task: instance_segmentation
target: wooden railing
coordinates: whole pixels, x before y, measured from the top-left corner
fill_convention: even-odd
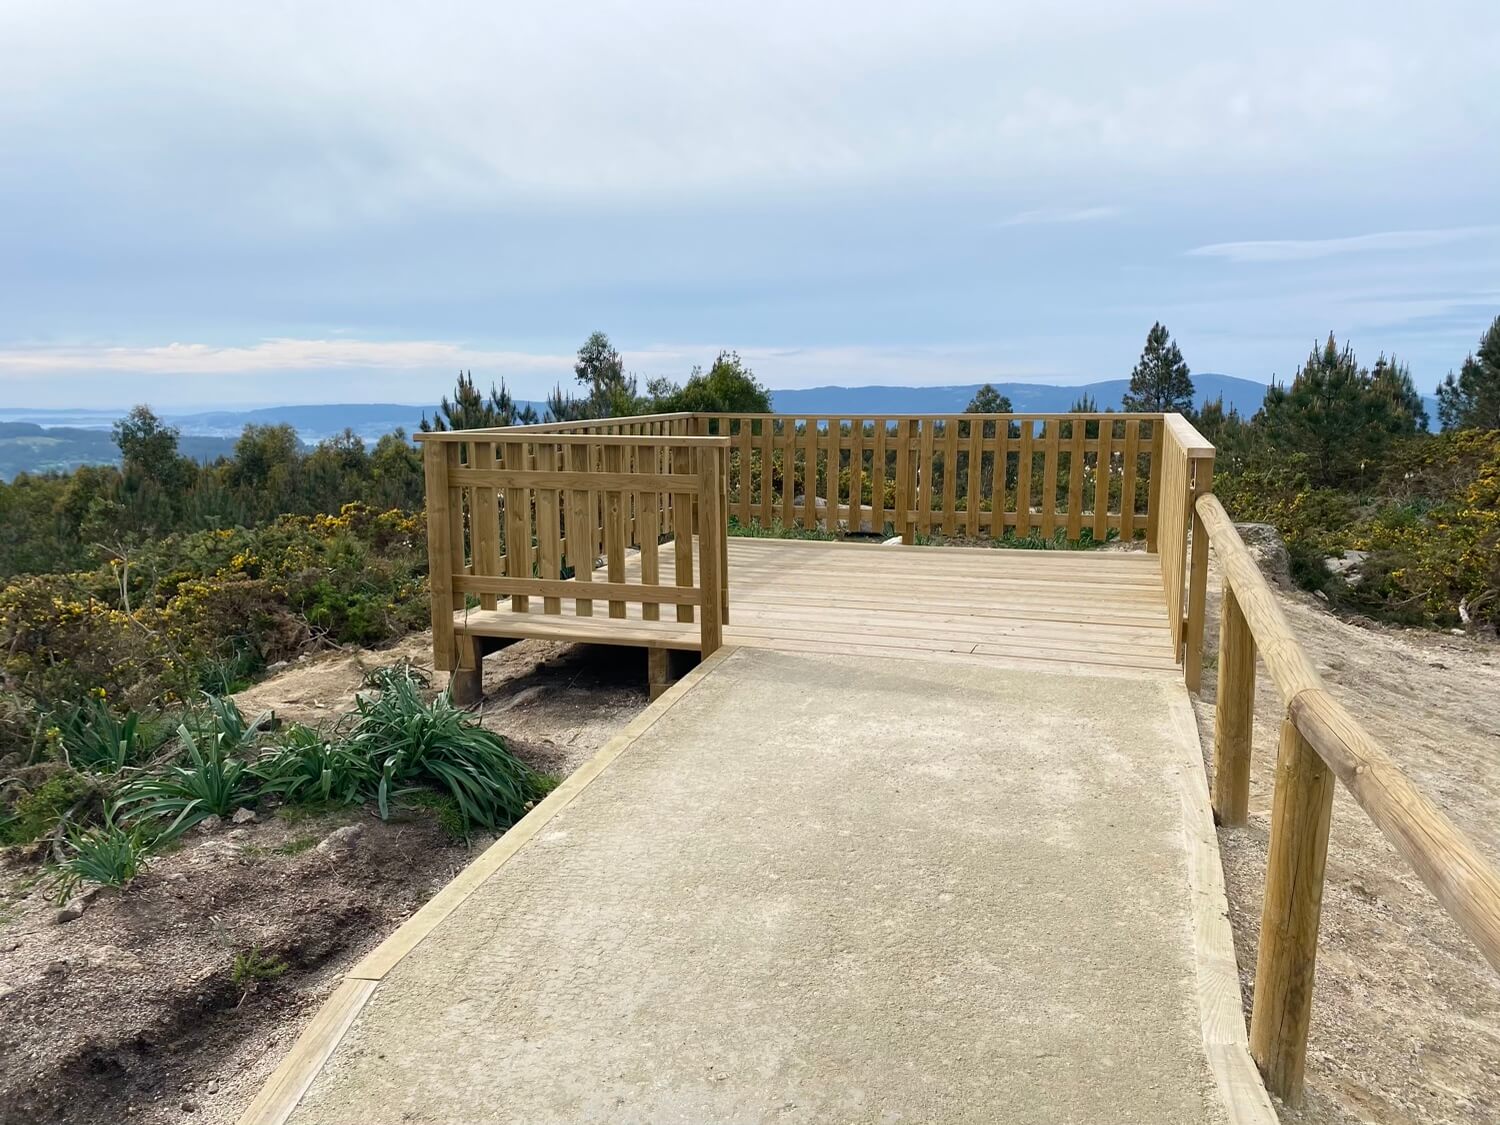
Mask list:
[[[919,536],[1063,536],[1068,540],[1146,537],[1148,549],[1155,549],[1159,479],[1152,469],[1161,459],[1161,414],[1101,414],[807,415],[705,413],[698,415],[698,432],[730,439],[729,480],[730,514],[740,522],[883,534],[889,528],[909,543]]]
[[[1315,971],[1315,960],[1335,778],[1340,781],[1495,969],[1500,972],[1500,873],[1395,764],[1349,712],[1330,695],[1291,630],[1268,585],[1216,496],[1198,496],[1194,509],[1212,544],[1224,579],[1215,727],[1213,805],[1222,824],[1243,825],[1247,819],[1257,652],[1284,703],[1274,790],[1268,863],[1250,1030],[1250,1047],[1270,1089],[1292,1105],[1300,1102]]]
[[[668,433],[634,430],[657,421],[632,419],[616,425],[633,430],[625,434],[594,433],[594,426],[532,427],[419,434],[424,450],[435,665],[452,672],[466,656],[455,642],[455,613],[476,598],[479,612],[495,609],[500,598],[509,597],[512,611],[592,618],[599,602],[609,618],[626,618],[628,603],[640,603],[643,621],[660,621],[666,605],[679,623],[698,623],[703,656],[720,647],[727,611],[726,522],[723,515],[726,441]],[[660,550],[667,543],[673,552],[673,585],[660,584]],[[626,551],[639,548],[639,581],[628,581]],[[594,577],[601,559],[607,572],[603,582]]]
[[[1199,688],[1207,559],[1205,540],[1191,504],[1210,487],[1214,450],[1180,414],[1095,414],[809,415],[679,412],[420,436],[441,446],[484,433],[495,442],[574,438],[713,438],[723,446],[722,518],[753,525],[899,535],[906,544],[933,537],[1060,538],[1071,542],[1144,539],[1147,551],[1157,551],[1176,656],[1191,690]],[[590,471],[602,471],[597,457]]]
[[[1184,679],[1190,692],[1200,688],[1208,561],[1208,538],[1194,507],[1195,500],[1211,488],[1215,449],[1181,415],[1171,414],[1164,417],[1161,457],[1158,466],[1159,533],[1156,541],[1169,624],[1174,631],[1174,653],[1184,669]]]

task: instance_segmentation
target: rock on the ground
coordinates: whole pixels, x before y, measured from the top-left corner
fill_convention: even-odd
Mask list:
[[[70,922],[79,918],[83,915],[85,908],[85,901],[79,897],[70,900],[55,912],[54,921],[59,924]]]
[[[319,852],[334,858],[344,858],[353,853],[365,831],[364,826],[360,824],[352,824],[335,829],[316,846]]]
[[[198,822],[196,826],[196,831],[205,835],[211,834],[219,828],[223,822],[222,818],[217,815],[211,815]]]
[[[239,825],[256,822],[257,816],[254,810],[247,807],[242,807],[235,810],[231,818],[233,824]]]

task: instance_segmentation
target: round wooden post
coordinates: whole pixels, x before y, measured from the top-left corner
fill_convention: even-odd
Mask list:
[[[1221,607],[1218,681],[1214,736],[1215,764],[1213,784],[1213,807],[1221,825],[1243,826],[1248,820],[1249,781],[1255,680],[1256,652],[1254,638],[1232,587],[1225,582]]]
[[[1267,1088],[1291,1106],[1300,1105],[1301,1099],[1334,783],[1333,773],[1288,718],[1282,725],[1272,817],[1270,845],[1250,1031],[1250,1050],[1265,1079]]]

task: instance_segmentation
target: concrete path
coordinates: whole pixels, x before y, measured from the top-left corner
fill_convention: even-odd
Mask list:
[[[1229,1122],[1231,1117],[1204,1042],[1206,974],[1214,972],[1194,934],[1218,884],[1193,874],[1194,826],[1184,827],[1184,778],[1202,776],[1182,686],[1165,680],[1010,671],[964,664],[801,655],[740,648],[663,699],[639,735],[529,827],[374,962],[380,970],[350,981],[356,999],[315,1028],[291,1121],[298,1125],[614,1122]],[[1219,1010],[1242,1035],[1231,951]]]

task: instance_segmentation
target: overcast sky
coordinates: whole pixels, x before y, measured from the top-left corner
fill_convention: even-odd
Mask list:
[[[462,366],[533,398],[571,374],[571,354],[593,328],[608,331],[638,374],[682,377],[721,347],[737,347],[770,386],[1027,380],[1077,383],[1126,375],[1154,318],[1169,325],[1193,368],[1259,379],[1289,375],[1320,335],[1349,336],[1367,363],[1383,349],[1409,361],[1424,391],[1462,360],[1500,308],[1500,11],[1494,0],[1144,0],[852,2],[633,0],[618,3],[0,0],[0,406],[432,401]]]

